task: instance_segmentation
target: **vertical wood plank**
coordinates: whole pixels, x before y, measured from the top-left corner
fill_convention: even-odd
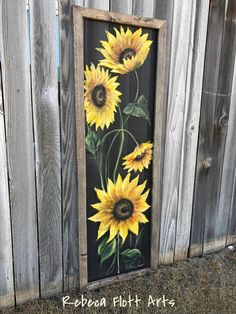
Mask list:
[[[30,78],[29,59],[29,49],[27,28],[26,1],[18,0],[2,0],[0,4],[1,19],[0,46],[2,66],[5,118],[8,161],[9,165],[9,178],[10,200],[12,224],[14,266],[16,299],[17,304],[39,297],[38,253],[35,184],[34,154],[33,143],[32,111],[31,106]]]
[[[188,57],[188,71],[186,79],[186,91],[185,106],[184,121],[181,166],[180,173],[178,209],[176,231],[175,255],[174,260],[183,260],[187,258],[188,249],[190,240],[190,235],[192,212],[194,190],[195,174],[197,150],[200,117],[202,85],[203,81],[203,74],[207,31],[208,21],[209,1],[203,0],[193,1],[193,6],[192,17],[190,26],[189,56]]]
[[[176,233],[176,224],[179,196],[179,188],[180,170],[185,112],[187,110],[185,102],[186,94],[186,81],[187,77],[190,34],[190,26],[192,15],[192,10],[193,2],[185,1],[175,1],[172,8],[172,20],[171,36],[169,39],[171,42],[170,52],[171,58],[169,68],[169,78],[167,106],[166,140],[165,145],[164,171],[163,178],[163,186],[162,205],[160,239],[160,247],[159,262],[162,264],[173,263]]]
[[[227,97],[218,97],[217,104],[220,108],[219,117],[225,116],[226,121],[230,112],[230,122],[227,129],[225,126],[225,135],[227,131],[227,138],[224,138],[225,144],[222,148],[222,150],[220,162],[222,166],[222,171],[221,188],[217,187],[217,198],[220,193],[220,199],[217,199],[217,207],[214,212],[216,217],[215,218],[213,241],[210,242],[210,249],[213,251],[224,248],[226,244],[226,239],[231,207],[229,200],[231,201],[233,196],[232,195],[234,183],[234,176],[236,164],[236,153],[235,146],[233,143],[233,134],[235,135],[236,128],[235,127],[235,94],[236,84],[234,75],[236,46],[236,25],[235,21],[236,17],[236,2],[232,0],[229,0],[225,20],[225,27],[223,40],[222,55],[220,63],[221,63],[222,70],[219,77],[218,88],[220,94],[230,95]],[[234,220],[234,224],[236,224],[236,220]]]
[[[221,223],[228,220],[228,216],[220,223],[218,219],[219,214],[219,200],[225,144],[227,129],[226,125],[221,124],[222,117],[228,117],[233,68],[232,60],[234,59],[235,47],[235,32],[232,28],[232,21],[230,28],[225,23],[225,15],[231,14],[233,2],[215,0],[211,1],[205,64],[202,103],[200,129],[196,182],[195,189],[195,198],[194,202],[191,241],[190,256],[198,255],[204,253],[210,252],[225,246],[226,236],[217,239],[217,232]],[[204,246],[201,245],[204,241]]]
[[[37,199],[38,206],[39,240],[40,274],[41,284],[41,296],[47,296],[62,291],[62,257],[61,204],[61,173],[60,140],[59,115],[56,52],[56,5],[55,1],[41,0],[43,1],[31,0],[30,5],[31,50],[32,52],[32,90],[34,114],[34,121],[36,156]]]
[[[219,207],[220,206],[219,212],[223,215],[224,211],[226,213],[226,217],[221,217],[224,222],[227,218],[227,213],[229,213],[227,228],[229,228],[225,234],[225,227],[224,230],[224,235],[227,234],[227,245],[234,244],[236,241],[236,184],[236,147],[235,142],[236,126],[235,122],[236,112],[236,58],[234,61],[234,73],[232,83],[232,91],[230,103],[229,121],[228,126],[227,136],[225,149],[225,153],[223,166],[223,170],[221,186]]]
[[[64,291],[77,287],[79,283],[78,280],[79,273],[78,266],[78,231],[77,196],[76,161],[76,145],[75,122],[74,82],[74,75],[73,71],[74,65],[72,34],[72,4],[83,5],[83,0],[60,0],[59,6],[60,24],[60,84],[60,91],[61,139],[62,175],[62,195],[63,217],[63,259],[64,281]]]
[[[78,222],[79,234],[78,238],[79,256],[79,275],[80,289],[83,289],[87,287],[88,280],[87,265],[87,212],[85,209],[87,208],[86,191],[86,161],[85,136],[85,117],[84,106],[81,106],[81,101],[83,104],[84,94],[84,75],[81,74],[84,73],[84,53],[83,49],[84,37],[84,23],[82,15],[79,12],[79,8],[74,7],[73,14],[74,49],[74,55],[75,95],[76,123],[76,129],[77,161],[77,173],[81,180],[78,184]]]
[[[154,17],[155,7],[155,0],[133,0],[133,14],[139,16],[150,17]]]
[[[111,0],[110,3],[110,11],[112,11],[127,14],[132,14],[132,0],[118,0],[120,1],[115,0]]]
[[[84,0],[84,6],[91,8],[105,10],[109,10],[109,0]]]
[[[0,270],[0,307],[10,306],[14,306],[14,291],[13,274],[12,245],[10,212],[9,193],[8,183],[7,162],[6,149],[5,134],[4,115],[2,94],[1,71],[0,69],[0,183],[0,210],[1,214],[0,225]],[[1,12],[0,16],[2,16]]]

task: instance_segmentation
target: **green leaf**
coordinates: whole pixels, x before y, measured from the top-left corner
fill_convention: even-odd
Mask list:
[[[101,141],[96,132],[94,132],[89,126],[88,129],[87,135],[85,140],[86,148],[91,154],[96,155],[96,154],[100,147],[101,143]]]
[[[108,259],[109,258],[116,253],[116,238],[111,241],[107,243],[108,237],[105,237],[101,242],[98,247],[98,254],[100,257],[101,258],[100,263],[102,263]]]
[[[128,263],[133,261],[137,259],[138,258],[142,257],[142,255],[139,249],[127,249],[121,253],[121,255],[123,262]]]
[[[122,111],[126,114],[138,117],[146,119],[150,124],[150,118],[148,108],[148,104],[147,100],[144,95],[141,95],[138,99],[136,103],[128,103],[124,110]]]

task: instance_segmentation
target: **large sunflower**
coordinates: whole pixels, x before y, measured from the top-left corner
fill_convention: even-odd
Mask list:
[[[123,163],[124,169],[128,169],[128,172],[132,171],[132,170],[141,172],[144,168],[148,169],[151,160],[152,158],[152,150],[153,144],[149,143],[151,142],[147,142],[139,145],[135,148],[133,152],[124,157],[123,160],[125,160]]]
[[[99,212],[88,219],[94,222],[100,222],[97,239],[103,236],[106,232],[110,230],[110,234],[108,242],[112,240],[118,233],[122,238],[124,243],[129,230],[138,236],[139,231],[139,223],[146,223],[149,221],[143,213],[150,207],[146,201],[149,193],[148,189],[143,195],[142,193],[146,185],[146,180],[142,185],[138,185],[139,176],[138,176],[130,182],[130,174],[128,174],[123,181],[120,174],[115,184],[108,178],[107,191],[96,189],[95,190],[100,201],[100,203],[94,204],[91,206]]]
[[[116,36],[107,31],[106,33],[107,37],[107,41],[101,41],[103,48],[97,48],[101,53],[105,59],[100,61],[100,65],[104,66],[111,69],[113,73],[125,74],[129,72],[133,71],[139,67],[143,64],[149,52],[152,41],[148,40],[148,33],[142,35],[142,29],[140,28],[132,34],[131,30],[127,27],[126,33],[121,25],[120,29],[120,33],[115,27],[114,29]]]
[[[85,97],[84,104],[86,113],[86,117],[87,123],[91,126],[95,124],[96,130],[100,126],[103,130],[105,126],[108,128],[110,124],[114,122],[114,116],[116,111],[116,107],[120,101],[121,93],[116,88],[120,85],[117,81],[118,76],[112,77],[110,76],[108,71],[98,66],[96,67],[92,64],[90,68],[86,65],[85,78]]]

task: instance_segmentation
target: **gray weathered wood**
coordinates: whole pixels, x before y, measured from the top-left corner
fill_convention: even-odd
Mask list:
[[[157,67],[156,78],[156,87],[154,123],[154,139],[152,173],[152,200],[151,233],[151,253],[150,262],[152,270],[156,270],[157,268],[159,257],[160,224],[161,220],[161,212],[162,192],[163,184],[162,186],[163,174],[162,167],[163,163],[164,145],[164,141],[163,132],[165,128],[164,122],[165,120],[164,97],[165,73],[166,41],[166,28],[167,30],[166,22],[163,22],[163,26],[158,30],[157,40],[158,44]]]
[[[115,0],[111,0],[110,3],[110,11],[119,12],[119,13],[132,14],[132,0],[118,0],[120,1]]]
[[[80,106],[84,99],[84,56],[83,46],[84,44],[84,24],[83,17],[80,13],[81,10],[77,7],[74,7],[73,14],[74,47],[74,61],[75,89],[75,100],[76,118],[77,152],[77,166],[78,188],[78,221],[79,235],[78,239],[79,257],[79,276],[80,288],[83,289],[87,286],[88,281],[87,264],[87,214],[86,207],[87,209],[86,192],[86,161],[85,138],[85,119],[84,106]]]
[[[84,0],[84,6],[91,8],[105,10],[109,10],[109,0]]]
[[[4,0],[0,2],[1,29],[0,36],[0,50],[2,66],[4,99],[5,119],[9,176],[10,201],[12,225],[13,254],[14,258],[14,274],[16,297],[16,303],[18,304],[39,296],[38,255],[37,230],[36,202],[35,191],[35,177],[33,139],[32,114],[30,84],[29,53],[26,13],[26,1],[18,0]],[[6,265],[6,267],[11,267],[11,265]]]
[[[220,88],[220,94],[226,94],[231,93],[231,97],[224,98],[220,98],[219,102],[224,102],[224,106],[228,106],[227,111],[230,112],[230,117],[227,132],[226,145],[224,148],[224,162],[222,157],[223,164],[222,173],[219,206],[218,210],[215,213],[216,217],[215,230],[215,243],[212,249],[213,250],[224,248],[226,244],[226,239],[228,226],[230,216],[232,195],[234,184],[234,177],[236,166],[236,151],[234,143],[234,138],[236,130],[235,123],[236,112],[235,111],[235,91],[236,87],[235,74],[235,63],[236,41],[236,27],[235,23],[236,13],[236,1],[229,0],[228,5],[225,22],[224,41],[223,53],[221,61],[224,71],[219,78]],[[219,247],[219,240],[223,243]],[[234,219],[234,226],[236,223]]]
[[[62,195],[63,217],[63,259],[64,281],[64,291],[78,286],[78,277],[79,273],[78,266],[78,243],[77,190],[76,167],[76,145],[75,122],[74,84],[74,73],[73,69],[74,65],[73,54],[72,29],[72,4],[83,5],[83,0],[60,0],[59,12],[60,18],[60,41],[61,45],[60,60],[60,97],[61,119],[61,146],[62,168]]]
[[[184,122],[182,152],[179,185],[179,192],[178,209],[176,231],[175,256],[174,260],[183,260],[187,258],[188,249],[190,240],[190,235],[192,211],[194,190],[195,174],[197,150],[201,102],[201,97],[203,78],[203,74],[205,55],[206,39],[207,33],[208,17],[209,1],[203,0],[193,0],[193,6],[192,17],[190,26],[190,34],[188,64],[188,71],[186,79],[186,90]]]
[[[228,211],[229,215],[227,237],[227,246],[236,242],[236,187],[236,147],[235,142],[236,126],[235,122],[236,112],[236,58],[234,61],[234,74],[232,82],[232,92],[231,96],[230,105],[229,119],[224,159],[222,180],[221,184],[220,203],[220,208],[219,212],[223,212],[224,209],[227,214]]]
[[[31,0],[30,5],[31,48],[32,54],[32,90],[34,114],[34,121],[36,156],[37,199],[38,207],[39,237],[39,256],[40,264],[41,296],[47,296],[62,291],[62,242],[61,219],[61,169],[60,146],[59,110],[58,101],[58,88],[56,58],[56,5],[55,1],[41,0],[43,1]]]
[[[4,114],[2,97],[1,70],[0,73],[0,183],[0,211],[1,215],[0,224],[0,265],[0,307],[10,306],[14,306],[14,293],[13,272],[12,245],[10,211],[9,195],[8,182],[7,163],[6,148],[5,135]]]
[[[210,209],[205,207],[210,206],[211,190],[209,171],[213,172],[211,166],[212,158],[213,133],[214,123],[215,103],[217,91],[220,62],[220,57],[224,24],[225,1],[215,1],[215,0],[210,3],[208,30],[204,74],[202,103],[200,127],[197,162],[193,212],[192,221],[191,237],[190,256],[194,256],[201,255],[203,250],[204,233],[205,225],[206,213]],[[211,219],[214,217],[208,217]]]
[[[229,213],[224,210],[221,214],[219,211],[219,200],[221,179],[226,137],[227,131],[227,127],[221,124],[221,120],[223,116],[228,117],[232,82],[234,56],[236,47],[235,38],[235,27],[230,18],[235,5],[235,1],[218,1],[211,1],[209,29],[206,56],[206,63],[204,75],[200,131],[200,136],[198,156],[198,161],[193,218],[192,235],[191,256],[197,254],[201,253],[202,247],[201,243],[204,241],[203,252],[208,253],[225,246],[226,236],[221,233],[222,227],[226,232]],[[227,21],[225,24],[225,17]]]
[[[150,17],[154,17],[155,7],[155,0],[133,0],[133,14],[138,15],[136,16]]]
[[[173,263],[176,231],[176,224],[179,195],[179,187],[180,170],[184,123],[184,117],[187,109],[185,105],[186,89],[186,85],[188,61],[190,34],[190,26],[192,15],[192,8],[193,2],[185,1],[175,1],[172,14],[171,47],[170,52],[171,56],[169,74],[168,98],[167,111],[166,138],[165,147],[164,170],[163,186],[160,239],[160,254],[159,263]]]

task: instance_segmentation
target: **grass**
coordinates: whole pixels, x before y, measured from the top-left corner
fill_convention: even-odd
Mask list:
[[[82,296],[78,291],[71,291],[52,298],[38,300],[25,304],[14,309],[6,309],[0,313],[43,313],[47,314],[52,313],[153,313],[187,313],[202,314],[207,313],[225,314],[236,313],[236,253],[226,249],[219,253],[208,255],[201,258],[194,258],[184,262],[180,262],[170,266],[160,266],[157,272],[150,274],[128,281],[85,293],[82,295],[86,298],[101,300],[102,298],[106,298],[106,307],[83,307],[85,308],[70,306],[62,307],[62,297],[66,295],[70,295],[70,301],[74,301]],[[131,306],[121,307],[114,307],[113,300],[116,296],[128,300],[129,295],[134,299],[136,294],[140,300],[137,308],[133,302]],[[148,306],[148,302],[151,298],[156,299],[160,299],[158,304]],[[169,304],[170,300],[174,300],[175,305],[173,307]],[[163,296],[169,300],[164,303]]]

